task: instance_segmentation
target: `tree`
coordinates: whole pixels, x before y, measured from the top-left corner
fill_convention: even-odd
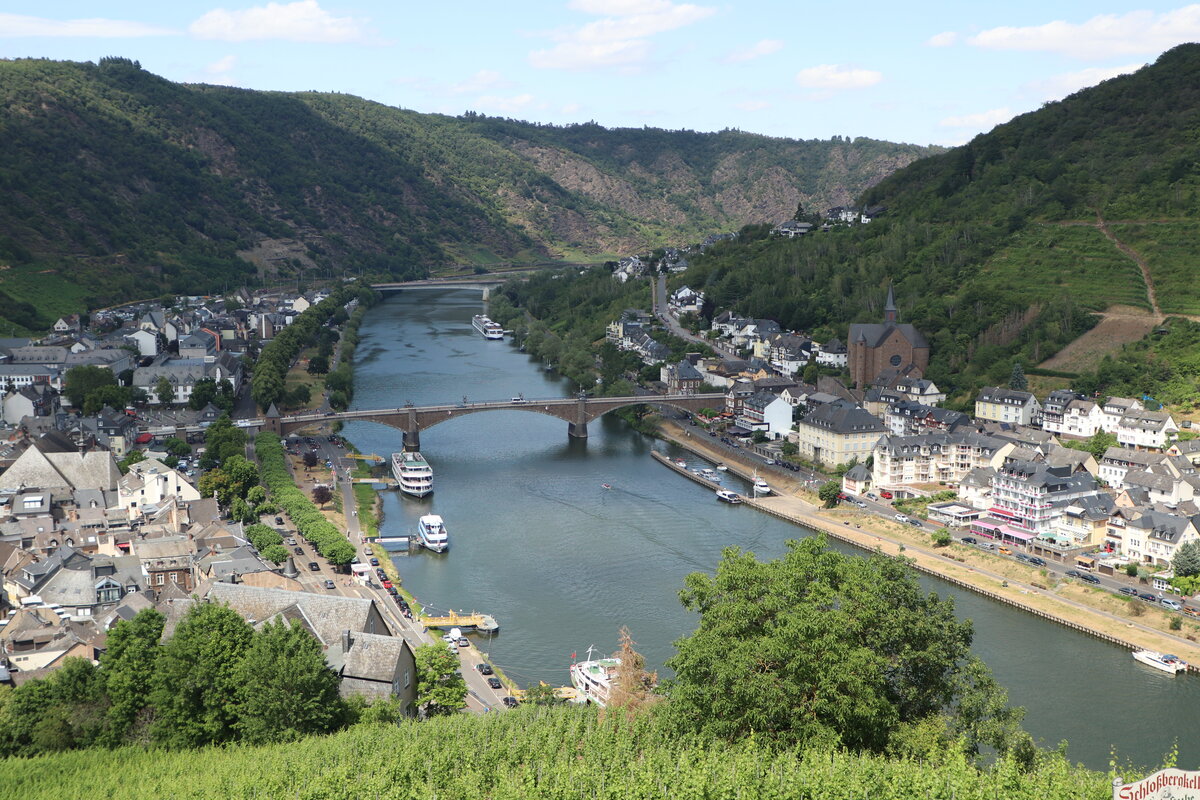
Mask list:
[[[873,554],[869,557],[846,556],[828,549],[823,536],[788,542],[784,557],[763,563],[733,547],[726,550],[714,576],[697,572],[688,576],[680,596],[685,607],[701,615],[697,632],[676,642],[677,654],[666,663],[676,674],[668,686],[667,717],[682,730],[735,741],[749,735],[786,746],[844,747],[882,752],[902,724],[944,716],[949,728],[982,730],[989,724],[1011,719],[996,686],[985,681],[986,669],[970,656],[971,623],[956,619],[952,601],[925,594],[905,561]]]
[[[165,619],[162,614],[153,609],[144,609],[130,620],[121,620],[108,633],[105,650],[100,659],[105,688],[110,704],[107,714],[107,726],[103,738],[104,744],[111,747],[142,738],[140,729],[145,721],[145,712],[149,703],[150,689]]]
[[[818,491],[818,497],[824,504],[824,508],[832,508],[837,504],[838,496],[841,492],[841,487],[840,482],[834,480],[823,483]]]
[[[81,409],[87,396],[99,388],[107,386],[117,387],[116,376],[107,368],[94,365],[82,365],[69,368],[66,372],[63,393],[71,405]]]
[[[1200,575],[1200,540],[1192,540],[1179,546],[1172,561],[1172,567],[1176,575],[1180,577],[1190,577]]]
[[[216,398],[218,392],[216,379],[211,378],[203,378],[196,381],[188,401],[188,406],[193,410],[198,411],[202,409]]]
[[[312,491],[312,499],[318,506],[322,506],[330,502],[333,498],[333,494],[329,487],[322,484],[317,484]]]
[[[259,551],[262,558],[275,564],[278,565],[286,561],[290,554],[287,548],[281,544],[276,544],[267,547]]]
[[[554,688],[544,682],[539,682],[538,684],[529,686],[525,691],[521,701],[527,705],[555,705],[565,702],[556,695]]]
[[[144,451],[140,450],[131,450],[126,454],[125,458],[118,462],[118,466],[122,473],[128,472],[131,466],[142,461],[146,460],[146,455]]]
[[[169,454],[179,458],[188,457],[191,453],[191,447],[185,440],[173,436],[167,438],[162,445],[163,449]]]
[[[1022,363],[1018,360],[1013,362],[1012,370],[1009,382],[1009,388],[1018,391],[1027,391],[1028,387],[1028,382],[1025,375]]]
[[[227,414],[224,414],[209,426],[205,433],[205,452],[201,459],[201,467],[207,470],[220,465],[233,456],[244,456],[247,439],[247,435],[244,430],[233,425],[232,421]]]
[[[237,708],[236,729],[243,739],[253,744],[292,740],[308,735],[328,732],[336,728],[342,716],[342,705],[339,695],[339,677],[328,666],[320,643],[297,623],[290,625],[280,621],[267,624],[253,639],[238,667]]]
[[[795,456],[798,452],[798,444],[788,441],[781,444],[781,454],[785,456]]]
[[[751,441],[756,444],[761,444],[766,442],[768,438],[765,432],[761,430],[755,430],[751,437]]]
[[[414,652],[417,674],[417,693],[415,703],[421,714],[426,717],[449,714],[465,708],[467,688],[463,677],[459,674],[460,660],[456,653],[450,652],[444,643],[420,645]]]
[[[115,385],[103,385],[89,392],[84,399],[82,410],[85,415],[94,415],[107,406],[115,410],[122,409],[129,404],[130,392],[128,388]]]
[[[167,406],[173,404],[175,397],[175,387],[166,376],[160,376],[155,384],[154,395],[162,405]]]
[[[307,368],[307,372],[315,375],[328,373],[329,369],[329,360],[327,356],[319,355],[314,355],[309,361]]]
[[[231,741],[234,737],[238,713],[236,696],[243,679],[240,663],[251,643],[253,629],[234,611],[226,606],[202,602],[192,607],[179,623],[172,638],[161,648],[152,680],[151,701],[157,715],[152,728],[154,740],[171,747],[197,747]]]
[[[310,450],[304,452],[302,459],[304,466],[310,469],[316,466],[319,461],[317,454]]]

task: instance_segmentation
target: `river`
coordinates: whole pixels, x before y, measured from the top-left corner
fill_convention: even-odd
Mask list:
[[[616,648],[618,628],[627,626],[651,666],[658,669],[673,652],[672,642],[695,628],[696,618],[680,606],[677,593],[687,572],[714,569],[724,547],[737,546],[767,559],[782,554],[784,540],[804,536],[806,531],[752,510],[719,504],[709,492],[649,459],[651,448],[672,452],[673,447],[640,435],[611,415],[591,425],[587,442],[567,439],[567,423],[532,412],[498,411],[465,416],[422,431],[422,450],[435,470],[435,493],[422,501],[385,491],[383,535],[409,535],[421,513],[441,513],[452,536],[449,553],[395,556],[405,586],[422,602],[437,609],[478,610],[498,617],[502,633],[477,643],[507,674],[523,685],[539,680],[562,686],[573,652],[583,657],[590,644],[606,654]],[[975,651],[987,662],[1013,702],[1028,709],[1024,726],[1048,747],[1067,739],[1069,757],[1097,770],[1106,768],[1112,751],[1136,765],[1157,765],[1177,741],[1182,768],[1200,765],[1200,676],[1168,676],[1135,663],[1126,651],[928,578],[921,579],[926,588],[954,598],[958,613],[975,623]],[[421,290],[391,296],[365,317],[356,356],[354,409],[478,400],[567,396],[575,388],[506,342],[486,341],[471,328],[470,318],[482,308],[478,290]],[[402,447],[401,432],[375,423],[354,422],[343,432],[361,451],[386,456]]]

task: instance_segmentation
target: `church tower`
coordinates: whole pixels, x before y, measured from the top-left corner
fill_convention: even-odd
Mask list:
[[[884,311],[884,319],[885,323],[895,324],[897,320],[897,311],[894,300],[893,286],[889,284],[887,299]]]

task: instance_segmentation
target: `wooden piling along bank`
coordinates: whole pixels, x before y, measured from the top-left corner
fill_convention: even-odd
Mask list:
[[[1147,649],[1142,645],[1065,618],[1021,602],[1015,598],[1003,595],[909,559],[908,564],[916,570],[997,602],[1003,603],[1038,617],[1133,651]],[[845,533],[837,526],[823,520],[801,519],[779,509],[774,508],[762,499],[745,495],[743,504],[795,525],[820,531],[837,540],[867,552],[874,552],[856,538]],[[650,451],[653,457],[676,472],[708,488],[719,489],[720,485],[706,479],[673,462],[670,458],[656,451]],[[705,454],[696,451],[681,442],[673,442],[699,457],[708,458]],[[1200,665],[1189,661],[1187,670],[1200,672]]]

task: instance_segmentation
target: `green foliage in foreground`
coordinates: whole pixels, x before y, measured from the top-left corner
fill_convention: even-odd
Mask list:
[[[432,798],[488,798],[495,800],[542,798],[589,798],[623,800],[642,798],[869,798],[879,800],[953,797],[957,800],[1048,800],[1109,797],[1109,777],[1074,766],[1058,753],[1045,754],[1030,771],[1022,773],[1011,760],[981,771],[952,748],[924,760],[896,760],[824,750],[773,750],[752,739],[733,744],[676,736],[660,728],[652,715],[602,717],[587,708],[526,708],[471,717],[458,715],[391,726],[361,726],[333,736],[308,738],[281,746],[256,747],[240,746],[167,754],[151,750],[89,750],[33,759],[0,761],[0,782],[10,796],[31,800],[58,800],[65,797],[102,797],[114,800],[167,797],[351,799]]]

